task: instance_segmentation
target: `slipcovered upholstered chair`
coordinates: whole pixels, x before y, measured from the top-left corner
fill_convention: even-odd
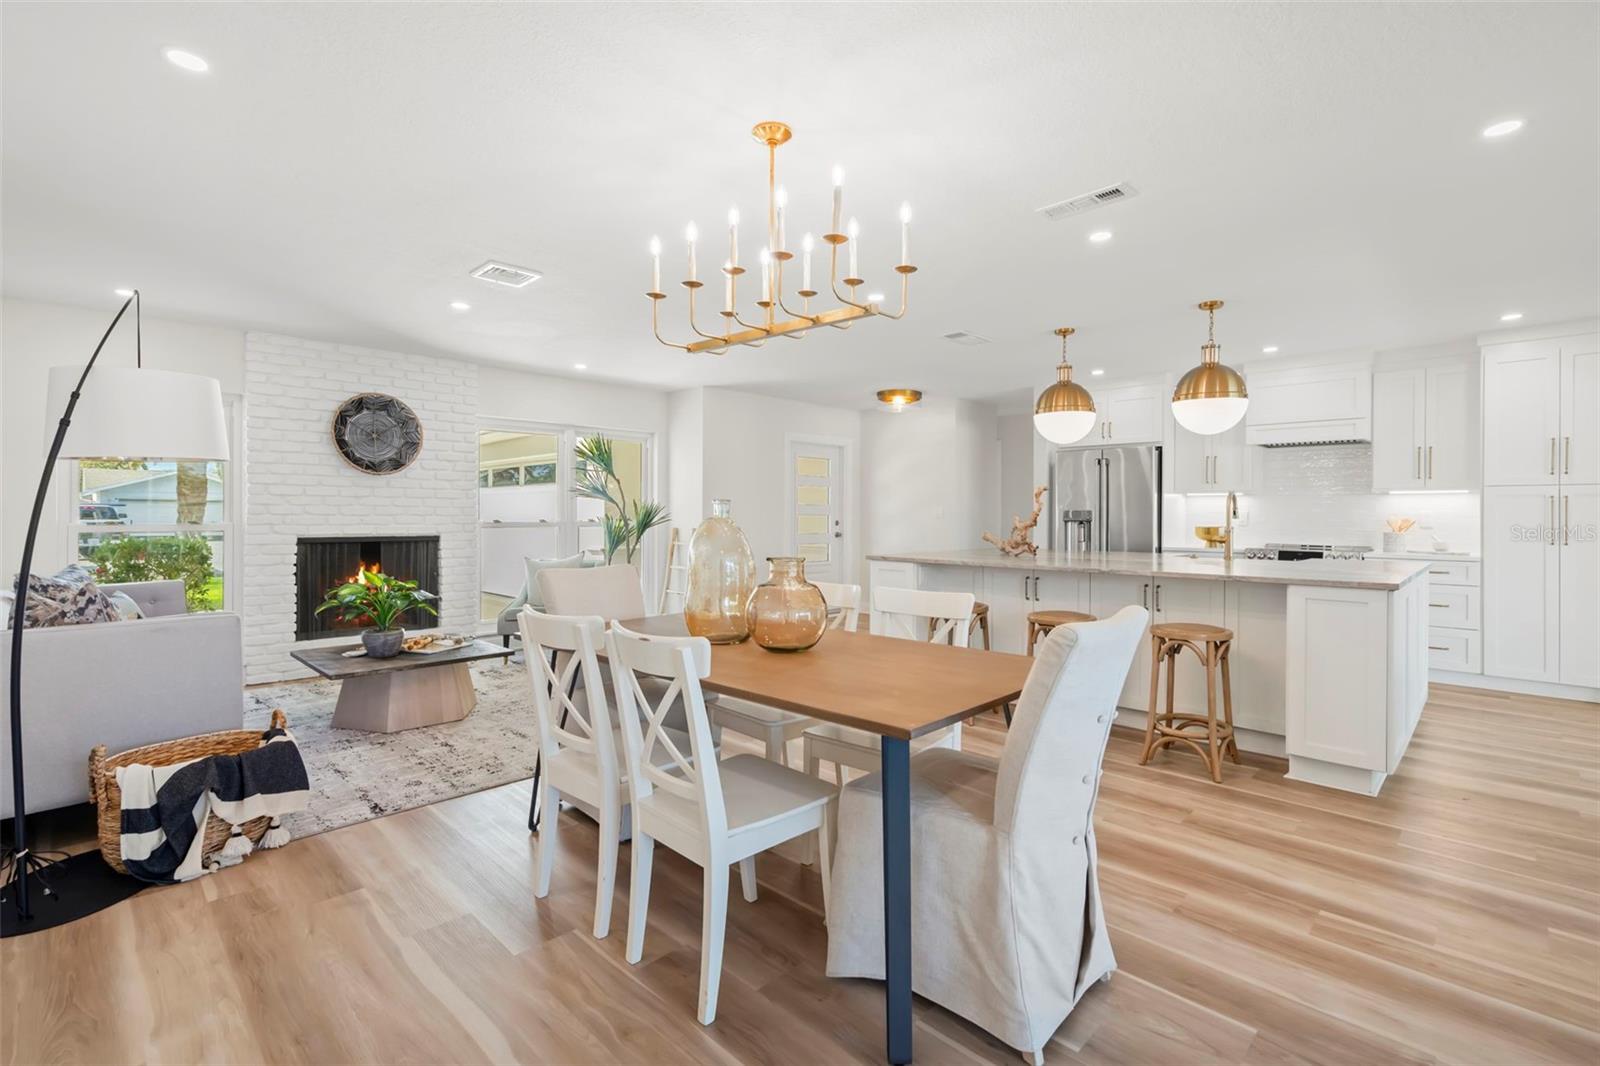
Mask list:
[[[1099,894],[1093,815],[1103,757],[1120,692],[1149,619],[1145,609],[1130,605],[1106,621],[1061,625],[1040,643],[1000,760],[943,748],[926,749],[911,758],[913,985],[915,993],[940,1004],[1042,1063],[1044,1047],[1087,989],[1116,968]],[[828,976],[884,978],[881,777],[875,773],[851,782],[841,794],[828,926]]]
[[[545,569],[557,569],[601,566],[605,562],[602,556],[581,552],[567,558],[538,559],[526,556],[524,560],[526,571],[524,583],[519,593],[497,616],[496,633],[500,635],[504,646],[509,647],[512,636],[519,635],[519,612],[525,606],[530,606],[537,611],[545,611],[542,593],[536,576]]]

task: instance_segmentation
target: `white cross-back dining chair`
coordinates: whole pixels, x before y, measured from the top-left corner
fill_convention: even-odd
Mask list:
[[[862,590],[860,584],[851,584],[820,581],[811,582],[821,591],[830,614],[828,628],[854,632],[858,629]]]
[[[710,723],[699,681],[710,673],[711,645],[702,637],[647,637],[614,624],[607,636],[608,659],[618,700],[634,823],[626,960],[637,964],[643,954],[654,844],[658,841],[703,868],[702,950],[698,1018],[708,1026],[715,1018],[726,924],[730,864],[738,863],[746,900],[754,900],[755,854],[811,832],[826,833],[835,793],[826,784],[769,760],[744,753],[719,762],[713,752]],[[688,723],[688,748],[662,724],[668,709],[681,696]],[[658,702],[647,695],[639,680],[648,676],[670,680]],[[824,913],[827,908],[827,866],[823,865]]]
[[[872,613],[881,634],[900,638],[967,647],[976,596],[966,593],[896,588],[874,588]],[[808,775],[817,776],[820,762],[827,761],[834,765],[836,785],[843,786],[845,766],[873,773],[881,764],[881,737],[865,731],[832,723],[817,723],[803,732],[803,764]],[[913,752],[934,746],[960,748],[960,723],[912,741]]]

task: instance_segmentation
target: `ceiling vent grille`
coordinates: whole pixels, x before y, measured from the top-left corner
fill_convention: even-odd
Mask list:
[[[470,272],[471,277],[506,287],[521,288],[541,278],[540,272],[491,260]]]
[[[945,339],[954,343],[966,346],[976,346],[990,343],[989,339],[966,331],[956,331],[943,335]]]
[[[1138,189],[1125,182],[1100,189],[1039,208],[1036,212],[1051,220],[1057,220],[1096,209],[1103,206],[1131,198],[1138,195]]]

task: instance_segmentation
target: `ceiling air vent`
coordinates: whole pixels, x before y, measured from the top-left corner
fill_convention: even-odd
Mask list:
[[[470,272],[471,277],[511,288],[521,288],[541,278],[541,274],[537,271],[490,260]]]
[[[1036,212],[1051,220],[1057,220],[1082,213],[1138,195],[1138,190],[1130,184],[1124,182],[1077,196],[1039,208]]]
[[[975,346],[990,343],[989,339],[966,331],[956,331],[943,335],[945,339],[957,344],[968,346]]]

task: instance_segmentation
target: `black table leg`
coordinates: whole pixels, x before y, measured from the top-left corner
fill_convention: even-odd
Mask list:
[[[893,1064],[909,1063],[912,1058],[911,868],[910,853],[909,740],[882,737],[881,756],[885,927],[886,1025],[887,1060]]]

